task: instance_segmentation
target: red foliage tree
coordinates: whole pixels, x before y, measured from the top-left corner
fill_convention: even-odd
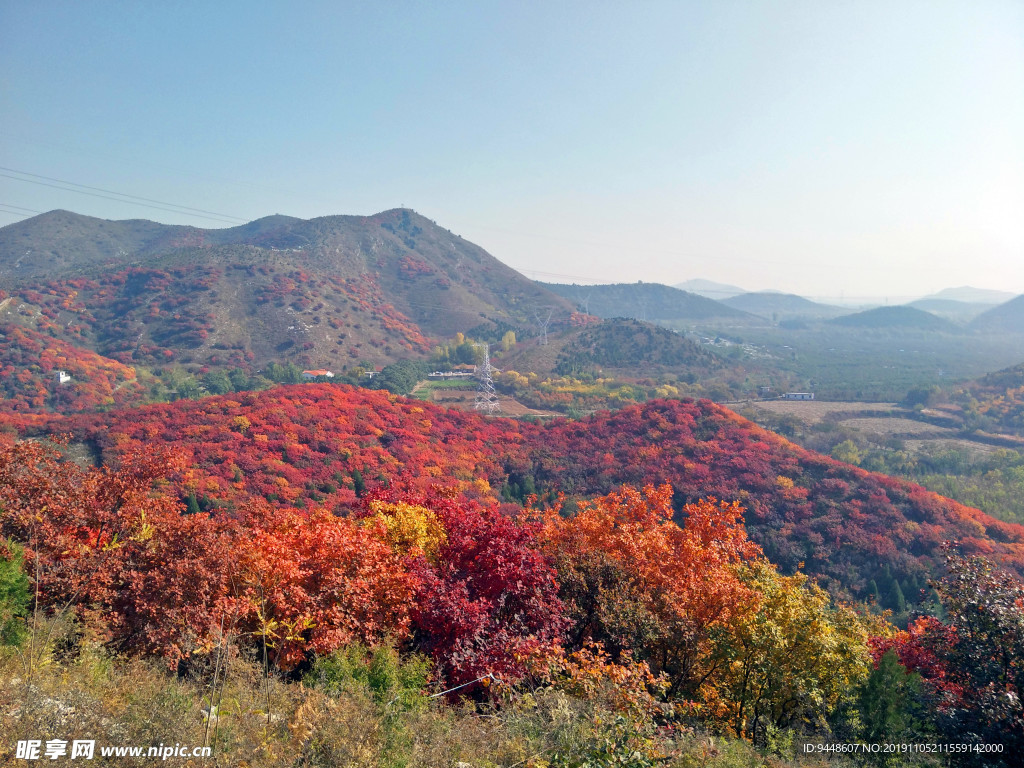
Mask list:
[[[536,526],[504,515],[499,510],[435,491],[424,496],[379,494],[375,497],[388,502],[403,501],[431,509],[440,521],[446,536],[433,558],[418,557],[412,568],[420,583],[412,612],[415,646],[431,655],[446,680],[455,686],[489,673],[505,678],[516,678],[524,672],[524,659],[537,648],[557,643],[565,626],[553,568],[539,550],[535,538]]]

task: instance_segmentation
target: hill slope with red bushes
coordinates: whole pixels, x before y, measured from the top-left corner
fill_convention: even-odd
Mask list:
[[[50,409],[71,412],[137,403],[142,394],[134,369],[121,363],[23,326],[10,323],[0,323],[0,413],[39,413]],[[63,383],[56,382],[56,373],[61,370],[69,374],[71,379]]]
[[[402,358],[426,356],[432,341],[474,328],[514,327],[521,335],[532,326],[537,307],[551,308],[555,324],[567,323],[572,305],[514,271],[477,246],[408,209],[397,209],[370,216],[329,216],[306,221],[282,216],[268,217],[240,227],[218,230],[166,226],[146,221],[107,221],[56,210],[0,229],[0,317],[127,364],[261,367],[274,360],[339,371],[363,361],[380,366]]]
[[[227,508],[256,495],[275,504],[347,514],[360,495],[380,485],[410,489],[449,486],[472,498],[520,501],[534,491],[548,498],[564,492],[571,499],[598,496],[625,484],[670,483],[675,490],[675,508],[707,496],[740,501],[747,509],[747,528],[769,557],[786,571],[803,568],[822,577],[839,593],[866,597],[870,580],[883,571],[897,578],[922,578],[934,572],[944,540],[959,540],[968,554],[982,554],[1024,572],[1024,527],[1005,523],[903,481],[865,471],[807,451],[709,401],[659,400],[577,421],[559,420],[543,425],[480,417],[371,391],[328,385],[295,385],[258,393],[242,393],[97,415],[80,415],[54,419],[49,428],[92,443],[108,463],[140,449],[176,445],[191,454],[193,470],[176,478],[180,494],[204,509]]]

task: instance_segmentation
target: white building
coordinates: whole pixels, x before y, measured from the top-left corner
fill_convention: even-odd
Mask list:
[[[814,400],[814,393],[800,392],[792,392],[783,394],[783,399],[790,400]]]
[[[324,369],[318,369],[316,370],[306,370],[301,373],[303,379],[309,381],[315,380],[320,377],[333,378],[334,376],[332,371]]]

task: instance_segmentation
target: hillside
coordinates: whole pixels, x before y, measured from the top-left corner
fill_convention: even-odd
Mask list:
[[[630,319],[613,319],[585,328],[561,349],[556,362],[556,372],[563,374],[574,374],[599,371],[603,369],[625,369],[627,373],[635,375],[649,374],[653,371],[671,369],[677,373],[706,374],[723,367],[720,360],[694,342],[669,330]]]
[[[58,277],[69,277],[109,265],[123,265],[135,262],[153,254],[202,243],[205,231],[187,226],[174,226],[143,220],[108,221],[61,210],[55,210],[0,228],[0,279],[5,286]]]
[[[0,322],[0,413],[37,413],[49,410],[77,411],[141,403],[142,391],[134,370],[116,361],[79,348],[19,325]],[[57,371],[64,371],[72,377],[66,382],[56,382]]]
[[[970,323],[969,329],[984,332],[1003,332],[1020,334],[1024,333],[1024,294],[995,307],[979,315]]]
[[[698,321],[713,321],[726,320],[746,323],[762,321],[746,313],[705,297],[660,284],[640,283],[599,285],[572,285],[540,283],[543,287],[573,302],[582,312],[605,318],[624,317],[649,322]]]
[[[978,401],[976,407],[977,412],[991,421],[991,428],[1024,437],[1024,362],[1022,364],[989,374],[967,385],[966,391],[970,396]]]
[[[385,482],[394,487],[420,488],[442,482],[474,497],[520,499],[535,491],[549,498],[561,491],[576,497],[598,496],[625,484],[672,483],[678,504],[709,496],[743,502],[751,535],[781,568],[792,571],[802,562],[808,572],[820,575],[839,593],[865,596],[869,579],[886,568],[901,578],[921,580],[938,565],[942,541],[960,539],[968,552],[985,553],[1019,570],[1024,569],[1024,528],[1001,522],[905,482],[865,471],[807,451],[709,401],[653,401],[577,421],[557,420],[544,426],[453,411],[376,392],[328,385],[299,385],[109,413],[55,418],[48,428],[55,433],[71,432],[109,462],[135,449],[171,444],[188,450],[191,470],[178,478],[180,496],[194,495],[203,509],[234,504],[253,495],[284,505],[324,507],[343,514],[366,488]]]
[[[377,365],[428,352],[434,339],[500,323],[528,336],[538,309],[552,310],[555,324],[568,318],[572,306],[502,264],[481,249],[404,208],[367,217],[335,216],[306,221],[277,215],[225,230],[170,227],[143,221],[109,222],[57,211],[0,229],[0,275],[6,277],[0,295],[0,320],[17,323],[55,339],[132,366],[183,363],[195,366],[244,366],[255,370],[273,361],[343,370],[359,362]]]
[[[797,295],[773,292],[759,292],[755,293],[746,293],[720,300],[722,303],[733,308],[772,320],[798,317],[807,318],[829,318],[850,313],[848,309],[814,302]]]
[[[960,330],[954,323],[919,309],[907,306],[894,306],[892,307],[882,307],[834,318],[828,322],[836,325],[851,328],[876,329],[911,330],[954,333]]]

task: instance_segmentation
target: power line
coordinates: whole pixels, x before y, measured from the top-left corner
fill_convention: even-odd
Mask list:
[[[283,192],[297,197],[299,193],[292,190],[284,189],[276,185],[270,185],[197,173],[185,170],[176,165],[167,165],[108,152],[98,151],[92,148],[66,143],[44,141],[37,139],[31,139],[0,129],[0,137],[26,144],[58,150],[69,154],[77,158],[88,156],[110,160],[116,163],[129,163],[134,167],[145,166],[166,173],[173,173],[186,176],[206,182],[262,190],[279,194]]]
[[[184,215],[231,224],[245,223],[244,219],[201,209],[192,208],[113,191],[42,176],[0,166],[0,170],[21,174],[16,176],[0,172],[0,177],[95,197]],[[21,178],[28,175],[34,178]],[[46,181],[39,181],[35,179],[46,179]],[[109,194],[97,194],[102,191]],[[58,183],[47,183],[49,181]]]
[[[16,209],[23,212],[30,214],[40,214],[44,212],[40,211],[34,210],[11,204],[5,203],[0,202],[0,206],[8,208]]]
[[[184,206],[125,193],[99,188],[41,175],[0,166],[0,169],[8,172],[82,188],[99,192],[104,192],[136,200],[170,206],[192,212],[209,214],[223,218],[233,219],[244,223],[244,219],[212,211]]]

